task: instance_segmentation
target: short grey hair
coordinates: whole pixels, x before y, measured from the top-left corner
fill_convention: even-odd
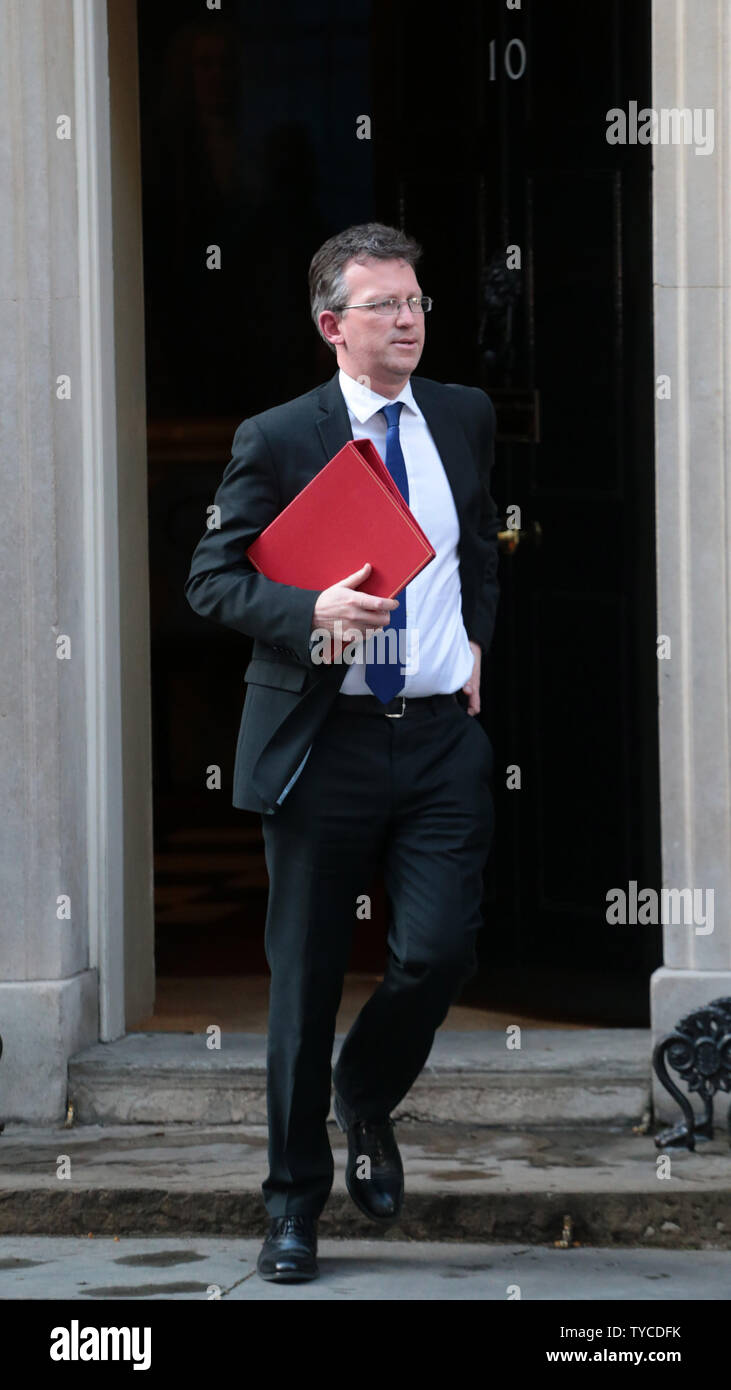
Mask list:
[[[319,334],[335,354],[337,347],[326,339],[318,323],[320,313],[328,309],[338,311],[347,301],[347,287],[344,277],[344,269],[350,262],[364,263],[371,259],[384,260],[401,259],[415,269],[422,254],[422,248],[415,240],[399,229],[375,222],[350,227],[328,239],[313,256],[309,269],[309,284],[312,319]]]

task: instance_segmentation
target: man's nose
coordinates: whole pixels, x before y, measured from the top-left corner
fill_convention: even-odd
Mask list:
[[[402,301],[397,314],[397,322],[401,321],[406,314],[407,318],[406,322],[415,322],[417,318],[417,314],[412,309],[407,301]]]

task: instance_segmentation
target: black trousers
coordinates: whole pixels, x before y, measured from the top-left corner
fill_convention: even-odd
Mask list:
[[[475,939],[482,922],[483,869],[492,838],[494,815],[490,785],[493,757],[488,735],[456,699],[438,707],[409,704],[403,719],[354,713],[337,703],[317,735],[308,762],[277,813],[262,818],[270,887],[264,945],[271,974],[267,1059],[269,1173],[262,1190],[270,1217],[296,1213],[318,1217],[332,1188],[334,1165],[326,1125],[331,1099],[331,1066],[336,1018],[355,925],[376,866],[381,863],[390,911],[385,977],[361,1010],[344,1041],[332,1080],[345,1101],[363,1118],[385,1118],[403,1098],[427,1061],[435,1031],[476,966]]]

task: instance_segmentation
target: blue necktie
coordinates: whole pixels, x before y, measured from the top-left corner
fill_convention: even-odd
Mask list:
[[[399,607],[391,611],[390,621],[374,639],[376,651],[380,650],[386,657],[385,661],[367,663],[365,669],[365,680],[367,685],[385,705],[402,690],[404,683],[399,656],[402,643],[399,634],[406,626],[406,598],[405,589],[395,596],[399,599]],[[399,401],[381,408],[387,422],[386,451],[385,464],[407,503],[409,498],[407,474],[399,437],[399,418],[403,403]]]

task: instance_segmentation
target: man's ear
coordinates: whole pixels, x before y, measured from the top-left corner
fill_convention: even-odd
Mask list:
[[[344,336],[338,327],[338,316],[331,310],[323,310],[318,317],[318,321],[321,331],[328,342],[334,347],[341,345],[344,341]]]

